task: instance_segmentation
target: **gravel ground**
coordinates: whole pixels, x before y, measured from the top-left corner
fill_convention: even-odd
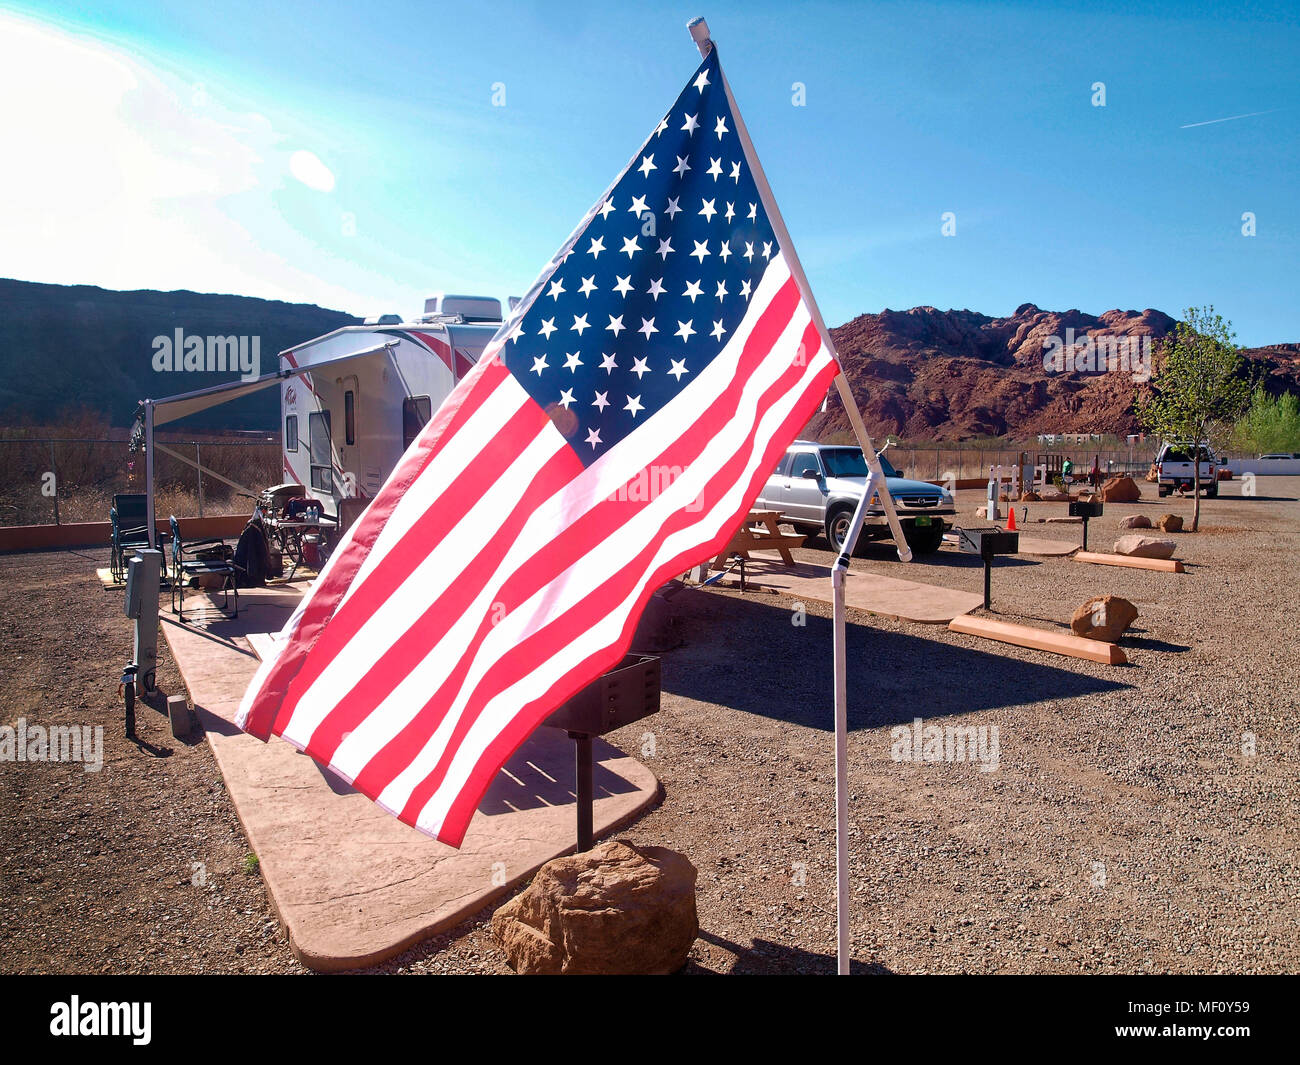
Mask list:
[[[849,645],[853,948],[857,968],[870,972],[1293,972],[1300,968],[1300,878],[1296,873],[1300,656],[1293,638],[1300,571],[1300,478],[1260,478],[1258,498],[1240,498],[1236,482],[1203,506],[1202,533],[1176,535],[1189,572],[1177,575],[1085,565],[1062,559],[1003,561],[993,576],[994,614],[1043,627],[1066,626],[1074,607],[1096,593],[1122,594],[1140,609],[1124,667],[1101,666],[850,612]],[[115,592],[99,592],[92,579],[99,551],[0,557],[0,653],[8,683],[2,719],[104,726],[104,770],[86,774],[77,764],[0,764],[0,803],[8,825],[0,845],[0,970],[26,972],[301,972],[278,928],[207,745],[176,742],[159,714],[140,708],[141,746],[124,739],[114,671],[129,655],[129,629]],[[687,972],[832,972],[834,964],[834,846],[829,607],[808,602],[803,625],[789,600],[772,594],[686,591],[674,598],[676,648],[663,654],[665,692],[661,714],[611,737],[627,750],[641,750],[650,731],[665,801],[622,834],[636,843],[675,847],[698,866],[701,929]],[[895,761],[891,727],[923,723],[998,728],[997,770],[969,763]],[[483,915],[379,968],[387,972],[506,972]],[[884,545],[870,548],[854,567],[979,592],[983,575],[977,562],[948,550],[903,568]],[[1090,547],[1106,550],[1126,514],[1191,513],[1184,499],[1110,506],[1092,526]],[[1064,508],[1030,503],[1028,534],[1077,539],[1078,527],[1032,523]],[[179,679],[163,645],[160,685],[179,691]],[[959,507],[971,524],[979,492],[960,492]],[[824,541],[811,541],[802,558],[828,564]]]

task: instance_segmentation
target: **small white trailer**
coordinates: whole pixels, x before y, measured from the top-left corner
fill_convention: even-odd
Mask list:
[[[154,529],[153,429],[223,402],[278,385],[280,390],[280,424],[283,473],[287,482],[303,485],[306,494],[320,501],[323,515],[337,520],[340,499],[369,499],[377,493],[411,442],[473,365],[503,322],[502,304],[497,298],[438,293],[426,300],[424,313],[409,321],[388,314],[311,339],[280,353],[278,370],[249,381],[239,380],[163,399],[142,401],[139,418],[145,453],[150,530]]]

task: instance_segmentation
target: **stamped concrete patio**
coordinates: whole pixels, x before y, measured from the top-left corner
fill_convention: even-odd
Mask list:
[[[531,876],[546,861],[575,849],[575,777],[573,745],[564,732],[543,726],[507,763],[480,804],[460,850],[452,848],[407,827],[287,743],[274,738],[266,744],[237,730],[233,722],[241,698],[258,665],[257,634],[278,631],[298,601],[299,592],[283,588],[242,590],[238,620],[222,618],[205,596],[187,597],[185,625],[162,607],[162,629],[198,714],[295,955],[313,970],[334,971],[370,966],[459,923]],[[594,828],[599,837],[627,824],[658,799],[660,785],[649,768],[599,739],[594,743],[595,779]]]

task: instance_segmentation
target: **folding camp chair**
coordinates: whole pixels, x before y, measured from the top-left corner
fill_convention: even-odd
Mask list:
[[[135,551],[149,546],[147,522],[147,497],[144,493],[137,494],[115,494],[110,512],[111,534],[110,572],[115,582],[124,582],[126,573],[126,561]]]
[[[233,594],[234,604],[232,617],[238,617],[238,590],[236,576],[238,567],[232,561],[231,550],[224,540],[216,538],[184,544],[177,518],[173,514],[170,518],[172,572],[171,576],[172,612],[178,614],[181,622],[185,622],[184,607],[185,588],[192,580],[197,587],[209,590],[221,589],[222,595],[221,611],[230,613],[230,598]]]

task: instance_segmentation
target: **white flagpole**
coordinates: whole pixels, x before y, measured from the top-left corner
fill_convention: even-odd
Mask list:
[[[867,464],[869,476],[843,548],[832,570],[834,633],[833,642],[835,761],[837,970],[840,975],[850,974],[849,874],[848,865],[847,718],[847,665],[844,587],[849,563],[872,495],[878,494],[901,561],[910,561],[912,554],[904,536],[883,471],[846,378],[835,347],[798,258],[727,79],[722,72],[723,87],[736,125],[736,134],[749,165],[767,216],[822,342],[841,368],[834,381]],[[698,17],[687,24],[693,38],[705,58],[713,47],[706,22]]]
[[[874,447],[852,393],[836,348],[826,326],[771,190],[724,72],[722,72],[723,86],[737,127],[736,133],[750,167],[756,187],[790,270],[823,344],[840,366],[840,372],[835,379],[835,384],[871,473],[875,474],[879,482],[878,492],[900,559],[905,562],[911,561],[912,554],[905,538]],[[701,24],[707,35],[707,25],[702,18],[691,23],[692,37]],[[701,44],[701,55],[709,54]]]

